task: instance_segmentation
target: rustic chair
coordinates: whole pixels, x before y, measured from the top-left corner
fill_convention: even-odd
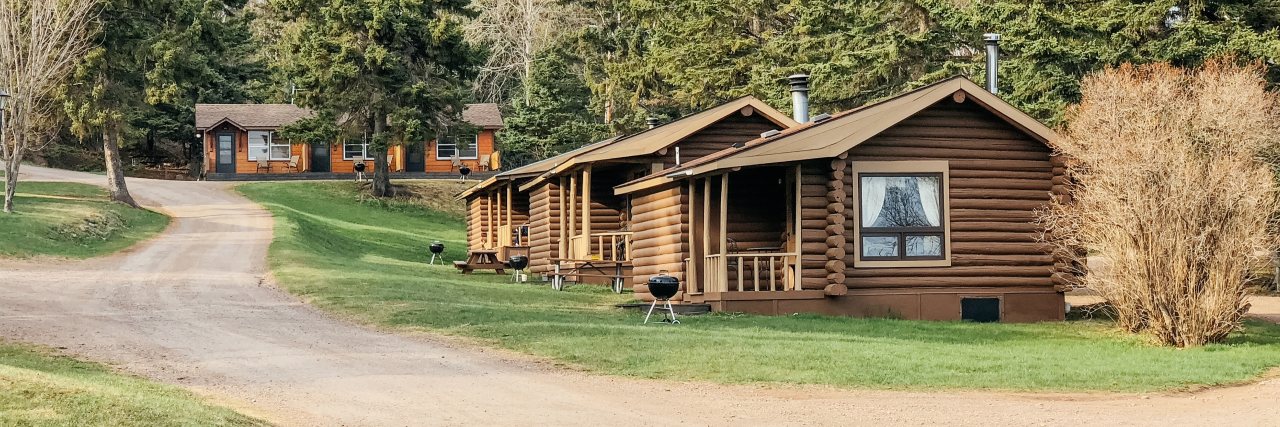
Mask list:
[[[386,160],[389,170],[396,172],[394,160],[394,154],[388,154]]]
[[[299,168],[300,156],[294,155],[290,157],[288,164],[288,168],[293,170],[295,172],[300,172]]]
[[[490,160],[491,154],[484,154],[479,157],[479,167],[481,171],[486,171],[490,169]]]
[[[261,158],[256,161],[256,168],[255,173],[260,172],[265,169],[270,174],[270,165],[268,159],[264,158]]]
[[[457,152],[450,157],[451,165],[451,171],[456,170],[460,170],[463,164]]]

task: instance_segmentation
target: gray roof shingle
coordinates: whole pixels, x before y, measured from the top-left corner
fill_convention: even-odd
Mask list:
[[[207,129],[226,119],[243,128],[249,129],[278,128],[295,122],[314,114],[311,110],[290,104],[195,104],[195,128],[200,129]],[[504,127],[498,104],[490,103],[467,104],[463,112],[463,120],[479,127],[491,129]]]

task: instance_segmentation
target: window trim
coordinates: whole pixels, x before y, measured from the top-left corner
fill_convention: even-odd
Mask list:
[[[435,142],[435,149],[434,147],[436,161],[437,160],[449,161],[452,157],[442,157],[440,154],[440,147],[443,145],[449,145],[454,147],[455,154],[458,152],[456,143],[446,144],[441,143],[439,137]],[[473,142],[471,146],[475,148],[476,155],[468,157],[459,156],[459,160],[474,160],[478,159],[480,154],[478,149],[479,139],[479,134],[475,134],[473,137]]]
[[[362,135],[360,142],[352,144],[349,139],[342,142],[342,159],[345,161],[353,161],[357,158],[354,156],[348,156],[348,146],[361,146],[361,154],[360,158],[368,160],[372,158],[369,157],[369,148],[368,135],[367,132]]]
[[[257,132],[264,132],[268,135],[268,140],[266,144],[267,161],[288,161],[292,156],[292,146],[287,142],[281,143],[277,143],[274,135],[275,131],[265,130],[250,130],[246,132],[247,145],[246,154],[248,161],[254,162],[258,161],[254,154],[254,147],[252,135]],[[287,147],[286,156],[282,158],[277,158],[272,156],[274,147]]]
[[[944,267],[951,266],[951,230],[949,192],[949,161],[920,160],[922,161],[852,161],[853,198],[854,244],[853,264],[855,268],[900,267]],[[867,230],[867,236],[888,235],[898,235],[901,250],[905,251],[905,234],[931,235],[942,234],[942,257],[907,257],[904,252],[900,258],[863,258],[861,206],[862,197],[861,180],[862,176],[928,175],[929,174],[941,175],[940,187],[941,232],[935,227],[923,227],[913,232],[914,227],[883,233],[876,230]]]

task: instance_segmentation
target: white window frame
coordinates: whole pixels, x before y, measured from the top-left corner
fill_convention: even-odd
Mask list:
[[[904,267],[951,267],[952,253],[949,189],[949,161],[922,160],[918,161],[852,161],[852,178],[854,185],[854,191],[852,195],[854,220],[853,236],[855,247],[853,258],[855,268]],[[861,219],[862,204],[861,197],[861,177],[863,173],[882,174],[941,174],[942,180],[939,190],[942,197],[941,213],[942,217],[944,254],[942,259],[930,260],[911,259],[901,260],[863,260],[861,256],[862,252]]]
[[[247,157],[249,161],[258,161],[255,152],[255,147],[265,147],[267,155],[269,161],[289,161],[292,155],[292,149],[290,144],[286,142],[282,143],[277,143],[274,137],[274,131],[251,130],[247,131],[248,145]],[[274,148],[285,147],[285,156],[281,158],[273,156]],[[259,137],[266,133],[266,144],[255,144],[255,133]]]
[[[365,159],[370,159],[368,152],[369,151],[368,136],[367,132],[363,134],[360,143],[351,144],[350,140],[343,142],[343,160],[354,160],[356,156],[349,156],[348,153],[350,152],[349,147],[356,146],[361,146],[361,154],[360,158]]]
[[[475,154],[474,156],[461,156],[458,150],[456,143],[446,144],[437,139],[435,148],[436,160],[447,160],[452,158],[452,156],[441,156],[440,149],[443,146],[452,146],[454,152],[459,154],[459,160],[474,160],[479,158],[478,141],[479,143],[479,134],[471,136],[473,137],[473,141],[470,147],[474,150]]]

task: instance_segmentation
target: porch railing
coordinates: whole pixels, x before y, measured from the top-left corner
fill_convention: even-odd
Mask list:
[[[618,232],[593,233],[589,235],[571,236],[569,257],[575,259],[595,259],[621,261],[631,261],[632,240],[633,232]]]
[[[794,290],[796,286],[794,278],[793,266],[796,265],[797,254],[791,253],[733,253],[724,255],[717,254],[705,256],[702,277],[703,292],[755,291],[753,292]]]

